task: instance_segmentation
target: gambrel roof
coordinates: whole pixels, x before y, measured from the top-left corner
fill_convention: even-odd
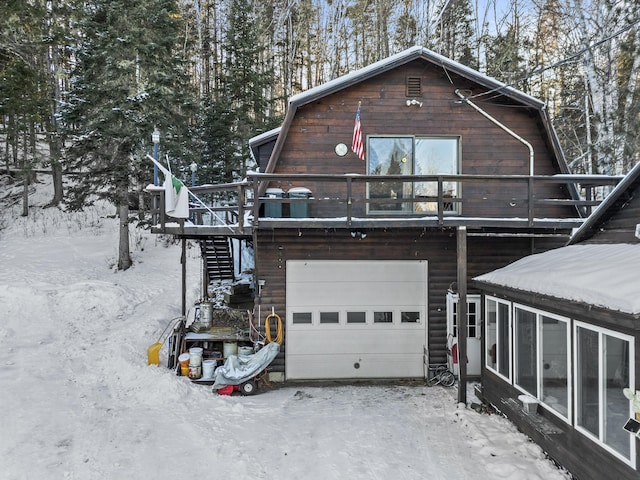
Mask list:
[[[365,67],[293,96],[290,98],[285,118],[281,127],[252,138],[249,142],[252,148],[277,138],[266,172],[271,174],[275,169],[275,165],[285,142],[289,128],[298,108],[304,105],[314,102],[339,91],[350,87],[416,60],[423,60],[443,69],[448,74],[454,74],[469,80],[490,91],[496,96],[506,97],[519,104],[536,111],[545,130],[557,161],[561,173],[569,173],[559,141],[552,126],[543,102],[512,87],[485,75],[471,68],[447,58],[423,47],[415,46]]]

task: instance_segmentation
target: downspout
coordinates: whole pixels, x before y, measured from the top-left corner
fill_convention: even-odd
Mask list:
[[[500,128],[517,140],[526,146],[529,150],[529,175],[534,176],[534,151],[533,147],[530,143],[507,127],[503,124],[473,103],[459,91],[461,90],[456,88],[455,93],[459,98]]]

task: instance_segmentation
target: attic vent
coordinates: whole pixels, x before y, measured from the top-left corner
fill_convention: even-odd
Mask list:
[[[421,97],[422,95],[421,81],[421,77],[406,77],[406,97]]]

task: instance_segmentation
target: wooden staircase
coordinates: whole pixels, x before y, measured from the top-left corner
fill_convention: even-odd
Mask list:
[[[216,280],[234,280],[234,262],[232,253],[229,243],[229,238],[224,236],[215,236],[201,242],[202,256],[207,277],[207,284]]]

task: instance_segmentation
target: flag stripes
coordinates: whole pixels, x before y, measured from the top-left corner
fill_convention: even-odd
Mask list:
[[[361,160],[365,160],[365,154],[362,136],[362,133],[360,117],[360,103],[359,103],[356,115],[352,143],[352,150]]]

